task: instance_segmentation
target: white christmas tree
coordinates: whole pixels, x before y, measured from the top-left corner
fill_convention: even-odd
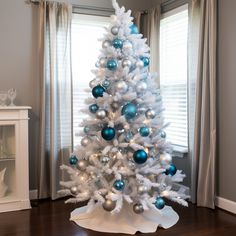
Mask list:
[[[119,7],[115,0],[112,1],[115,9],[115,15],[111,16],[111,24],[102,40],[102,49],[97,65],[97,69],[93,71],[96,78],[90,82],[93,97],[86,99],[88,106],[84,112],[89,114],[90,118],[83,121],[84,132],[81,144],[76,147],[69,160],[71,166],[64,165],[60,167],[70,174],[71,180],[60,184],[66,189],[59,191],[64,194],[74,196],[65,202],[75,203],[88,200],[87,210],[91,211],[101,204],[103,209],[112,213],[118,213],[122,208],[124,201],[132,205],[134,213],[140,214],[149,209],[162,209],[165,205],[165,198],[187,206],[185,199],[189,197],[181,190],[176,191],[172,190],[173,183],[182,181],[185,175],[172,164],[171,147],[166,141],[165,124],[162,115],[163,108],[160,93],[156,80],[156,75],[150,74],[148,68],[150,61],[149,48],[146,41],[138,31],[137,26],[132,22],[131,11],[125,12],[124,7]]]

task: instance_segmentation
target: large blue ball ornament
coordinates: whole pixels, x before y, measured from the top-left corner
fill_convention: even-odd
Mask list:
[[[139,32],[138,27],[134,24],[133,23],[130,27],[130,33],[133,34],[139,34]]]
[[[174,166],[176,165],[170,164],[169,168],[167,170],[166,168],[166,173],[165,171],[166,175],[171,175],[172,176],[176,174],[177,170],[178,169]]]
[[[125,188],[125,184],[123,180],[116,180],[113,185],[113,186],[116,190],[121,191]]]
[[[138,164],[142,164],[146,162],[148,157],[147,153],[143,150],[138,150],[134,152],[133,157],[134,161]]]
[[[108,127],[106,127],[102,129],[101,134],[101,135],[103,138],[104,139],[108,141],[112,140],[115,136],[116,132],[114,128]]]
[[[150,131],[149,127],[143,126],[145,127],[141,127],[139,130],[139,132],[142,137],[146,137],[149,136],[150,132]]]
[[[157,197],[155,203],[154,204],[156,208],[161,210],[162,209],[164,208],[165,204],[165,202],[163,198],[161,197]]]
[[[91,113],[96,113],[99,108],[97,104],[93,104],[89,106],[89,109]]]
[[[118,38],[117,38],[113,40],[112,43],[113,47],[117,49],[122,49],[123,45],[123,40],[122,40]]]
[[[149,66],[150,62],[150,59],[147,57],[142,57],[140,58],[143,62],[144,63],[144,67],[145,67]]]
[[[103,93],[105,92],[105,88],[100,85],[95,86],[92,90],[92,93],[95,98],[102,97],[103,97]]]
[[[112,71],[116,70],[118,65],[116,60],[114,59],[109,59],[107,62],[107,68]]]
[[[127,120],[131,119],[135,117],[137,113],[137,109],[136,105],[132,103],[127,103],[129,104],[124,105],[121,111],[121,114],[124,115]]]
[[[78,161],[77,157],[75,155],[71,155],[73,156],[70,156],[69,161],[70,165],[76,165]]]

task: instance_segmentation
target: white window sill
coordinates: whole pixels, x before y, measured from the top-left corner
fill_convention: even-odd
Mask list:
[[[172,145],[173,149],[172,157],[173,155],[173,157],[182,158],[188,153],[188,148],[186,147],[174,145]]]

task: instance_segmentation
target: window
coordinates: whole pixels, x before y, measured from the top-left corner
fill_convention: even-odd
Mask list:
[[[187,4],[176,9],[163,14],[160,26],[160,85],[162,93],[163,103],[165,110],[163,114],[166,122],[170,123],[169,127],[166,130],[167,136],[167,140],[171,142],[175,146],[188,148],[188,93],[187,70],[187,49],[188,27],[188,15]]]
[[[99,51],[101,48],[101,43],[97,39],[102,38],[105,31],[104,27],[108,25],[109,21],[108,17],[73,14],[72,25],[72,69],[73,91],[73,147],[80,143],[82,128],[78,125],[86,118],[86,114],[81,113],[81,109],[87,108],[84,103],[85,99],[89,97],[91,93],[84,91],[89,88],[89,83],[93,78],[93,74],[91,71],[97,60],[99,55]]]

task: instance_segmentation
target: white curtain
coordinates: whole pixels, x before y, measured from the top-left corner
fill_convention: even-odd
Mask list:
[[[40,49],[42,66],[41,67],[41,106],[40,129],[40,148],[39,171],[38,179],[39,183],[38,189],[39,191],[39,198],[51,197],[53,200],[59,197],[57,192],[60,188],[59,181],[66,178],[60,170],[60,165],[68,162],[68,158],[71,150],[72,142],[71,138],[72,130],[71,123],[72,125],[71,92],[72,88],[71,81],[71,52],[70,54],[71,22],[72,9],[71,5],[64,3],[40,1],[40,26],[41,32],[40,39]]]
[[[213,208],[215,207],[215,173],[216,151],[216,61],[217,15],[217,0],[192,0],[190,12],[190,18],[189,53],[189,81],[190,92],[189,97],[190,105],[195,103],[195,107],[192,106],[190,110],[190,130],[190,146],[192,158],[192,198],[193,202],[197,202],[197,206],[203,206]],[[194,97],[196,90],[196,100]]]

